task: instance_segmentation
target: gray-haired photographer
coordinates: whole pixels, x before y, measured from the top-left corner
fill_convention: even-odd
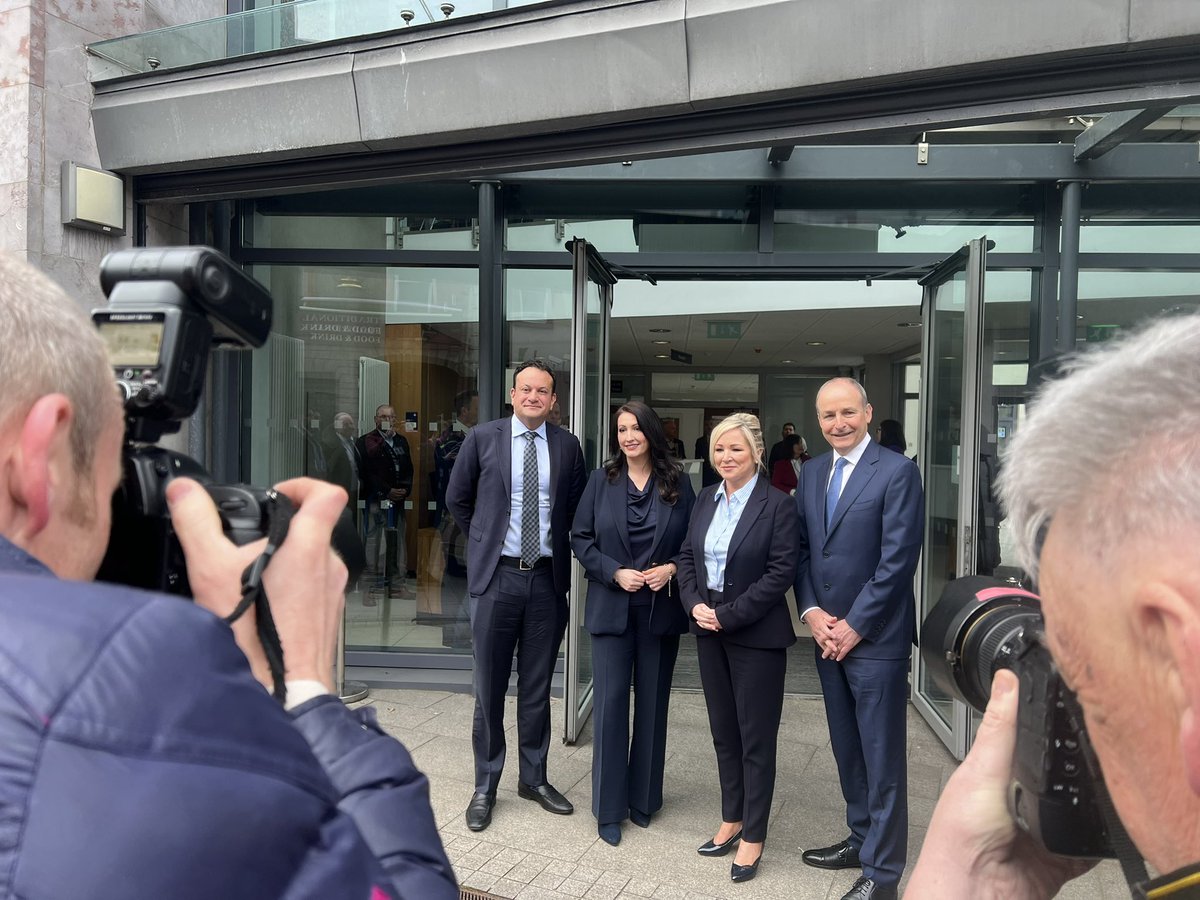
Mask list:
[[[150,442],[189,412],[186,399],[201,387],[212,328],[221,311],[254,308],[254,284],[211,250],[183,248],[163,254],[127,251],[102,265],[140,286],[125,293],[148,303],[126,316],[98,316],[105,339],[63,291],[30,266],[0,254],[0,897],[45,898],[453,898],[459,894],[430,809],[428,784],[402,745],[382,732],[369,712],[347,710],[331,692],[331,672],[347,570],[329,544],[347,498],[342,488],[309,479],[286,481],[273,492],[206,484],[174,474],[203,474],[176,454],[124,443],[127,436]],[[163,588],[192,595],[196,603],[93,580],[107,551],[109,562]],[[144,530],[110,541],[111,497],[120,487],[115,515]],[[124,387],[124,408],[114,387],[114,362]],[[248,330],[265,334],[261,317]]]
[[[1200,897],[1200,315],[1166,317],[1137,334],[1078,356],[1039,394],[1005,461],[1000,489],[1023,565],[1044,597],[1030,642],[992,627],[996,640],[974,648],[998,666],[974,746],[941,795],[906,897],[1046,898],[1093,864],[1085,858],[1050,854],[1046,846],[1083,846],[1082,857],[1096,856],[1095,837],[1119,856],[1135,897]],[[1084,783],[1102,797],[1107,792],[1116,815],[1082,827],[1059,814]],[[1019,773],[1036,746],[1046,749],[1032,778],[1053,789],[1032,802],[1023,795]],[[1045,703],[1039,692],[1047,671],[1066,682],[1064,703]],[[1022,644],[1046,647],[1054,664],[1021,661]],[[998,600],[985,589],[968,602],[970,616]],[[961,658],[960,686],[971,682],[969,652]],[[944,648],[951,659],[974,639],[967,637]],[[987,694],[987,682],[976,676],[979,706]],[[1046,711],[1045,729],[1037,733],[1037,709]],[[1146,879],[1142,857],[1160,876]],[[1083,722],[1070,722],[1076,701]],[[1049,731],[1066,729],[1048,742]]]

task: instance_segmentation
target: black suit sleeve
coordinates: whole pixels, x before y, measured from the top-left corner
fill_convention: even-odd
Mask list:
[[[396,432],[395,437],[403,446],[403,451],[400,455],[397,487],[403,489],[411,495],[414,477],[414,469],[411,452],[411,448],[407,439],[403,434]]]
[[[574,517],[571,538],[572,550],[583,567],[588,580],[607,585],[612,584],[616,570],[622,566],[618,560],[602,552],[599,546],[596,528],[597,508],[602,501],[603,491],[607,482],[605,469],[597,469],[589,478]]]
[[[570,443],[573,452],[570,467],[570,485],[568,499],[568,518],[572,519],[575,515],[585,488],[588,478],[582,451],[577,439],[571,438]]]
[[[770,520],[755,523],[756,538],[770,540],[765,572],[748,589],[728,603],[717,607],[716,614],[722,629],[732,632],[758,621],[782,600],[788,588],[793,584],[796,562],[796,539],[797,519],[794,505],[789,498],[777,495],[779,501],[770,503]],[[763,527],[770,527],[770,534],[763,534]]]
[[[464,535],[470,535],[471,522],[475,508],[479,477],[481,469],[476,436],[478,429],[473,429],[466,435],[451,471],[446,494],[446,505]]]
[[[676,560],[678,568],[677,579],[679,586],[680,601],[689,622],[692,622],[692,608],[703,601],[698,593],[698,576],[697,565],[704,566],[703,558],[697,563],[694,552],[693,532],[697,527],[696,521],[699,508],[699,503],[693,503],[688,528]]]

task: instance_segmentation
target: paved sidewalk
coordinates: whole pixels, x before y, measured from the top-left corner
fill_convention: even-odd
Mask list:
[[[575,815],[554,816],[516,794],[515,704],[508,698],[508,762],[490,828],[474,834],[465,827],[464,812],[473,790],[471,743],[472,701],[470,695],[431,691],[372,690],[370,700],[384,726],[407,745],[430,780],[435,817],[461,884],[518,900],[585,898],[589,900],[692,900],[794,898],[801,900],[838,900],[860,873],[856,870],[829,872],[804,866],[799,848],[823,846],[845,837],[844,813],[820,698],[787,697],[780,731],[778,775],[771,825],[759,874],[753,881],[736,885],[729,880],[730,856],[720,859],[701,858],[693,849],[710,838],[720,819],[714,753],[701,695],[677,692],[672,696],[664,806],[647,830],[625,823],[621,845],[614,848],[599,840],[590,807],[591,730],[572,748],[552,739],[549,766],[550,781],[576,805]],[[957,764],[920,717],[909,708],[910,860],[915,860],[937,797]],[[1129,894],[1115,862],[1109,861],[1068,886],[1059,896],[1079,900],[1128,898]],[[556,730],[562,718],[562,701],[554,700],[553,713]]]

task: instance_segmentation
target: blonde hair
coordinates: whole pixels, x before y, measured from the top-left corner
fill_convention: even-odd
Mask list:
[[[709,462],[715,470],[714,449],[717,442],[723,434],[736,428],[740,430],[751,447],[755,455],[757,467],[761,470],[765,469],[764,460],[764,443],[760,422],[757,416],[746,413],[734,413],[724,419],[715,426],[710,436],[709,447]]]

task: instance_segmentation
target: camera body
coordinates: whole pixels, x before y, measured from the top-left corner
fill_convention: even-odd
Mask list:
[[[270,332],[273,305],[269,293],[218,252],[202,246],[159,249],[135,249],[111,253],[102,260],[100,281],[110,305],[93,311],[93,320],[105,341],[124,404],[127,428],[122,483],[114,496],[111,538],[98,575],[99,579],[184,596],[191,596],[183,554],[171,523],[165,495],[166,486],[173,477],[186,476],[202,482],[219,510],[225,535],[240,545],[267,535],[267,491],[252,486],[215,484],[200,464],[185,455],[156,446],[153,442],[179,429],[182,420],[194,413],[202,393],[210,348],[215,344],[246,348],[262,346]]]
[[[1062,679],[1046,646],[1040,599],[1029,591],[979,575],[950,581],[922,628],[920,653],[937,687],[982,712],[988,703],[992,678],[1001,667],[1012,670],[1019,678],[1018,731],[1008,795],[1009,811],[1017,825],[1050,852],[1067,857],[1099,858],[1116,856],[1103,810],[1108,794],[1087,738],[1082,713],[1075,698]]]

